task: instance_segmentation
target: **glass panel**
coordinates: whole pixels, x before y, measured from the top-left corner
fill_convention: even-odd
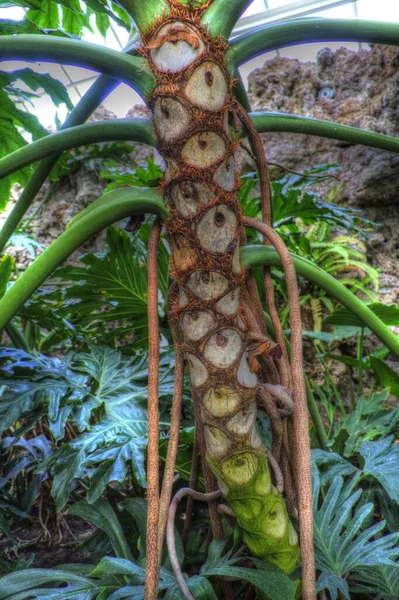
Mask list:
[[[266,6],[264,0],[253,0],[252,4],[251,4],[243,14],[242,17],[247,17],[253,15],[258,14],[264,11]]]
[[[378,2],[375,0],[358,0],[357,5],[357,9],[358,17],[362,19],[375,20],[382,21],[399,22],[399,3],[395,0],[378,0]]]

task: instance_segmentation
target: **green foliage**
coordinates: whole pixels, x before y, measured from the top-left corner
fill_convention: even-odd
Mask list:
[[[98,528],[110,543],[110,555],[103,557],[97,565],[65,565],[60,569],[32,569],[19,571],[2,578],[0,582],[0,600],[17,600],[21,598],[44,598],[76,600],[116,600],[121,599],[142,600],[145,580],[146,516],[146,503],[144,499],[127,499],[120,503],[120,511],[116,513],[108,502],[100,500],[91,505],[81,502],[72,507],[71,512],[82,517]],[[189,578],[187,583],[196,600],[216,600],[217,596],[208,578],[225,576],[237,577],[253,584],[270,600],[277,600],[284,593],[284,600],[294,600],[295,584],[274,565],[251,559],[255,566],[255,570],[239,566],[240,558],[232,558],[234,547],[225,552],[227,540],[211,542],[208,553],[208,559],[201,569],[200,575]],[[166,591],[165,598],[173,599],[181,597],[175,577],[168,569],[166,558],[160,573],[159,591]],[[126,511],[132,520],[137,527],[132,530],[128,538],[122,524],[122,516]]]
[[[75,428],[76,436],[68,442],[60,444],[41,464],[40,470],[44,472],[49,469],[53,476],[52,493],[58,509],[62,509],[79,478],[89,478],[88,500],[93,502],[102,494],[110,481],[124,482],[128,474],[130,465],[136,482],[144,488],[146,478],[144,464],[147,429],[146,402],[147,394],[146,379],[148,375],[146,355],[124,358],[119,352],[106,347],[89,346],[89,352],[68,353],[62,361],[39,355],[33,356],[23,351],[3,348],[0,355],[2,377],[0,381],[2,388],[0,407],[1,430],[5,431],[23,418],[23,423],[16,431],[16,435],[20,435],[33,428],[38,420],[46,416],[54,440],[63,440],[67,422]],[[170,404],[173,383],[171,368],[173,361],[167,351],[161,358],[160,398]]]
[[[336,475],[324,494],[321,490],[320,481],[318,470],[314,469],[313,475],[314,495],[314,502],[313,507],[316,556],[317,565],[321,572],[317,582],[317,588],[319,592],[324,589],[328,590],[332,600],[337,600],[339,591],[345,598],[350,599],[349,588],[346,577],[356,570],[374,566],[393,565],[395,560],[399,555],[399,533],[380,536],[385,526],[384,520],[368,527],[364,525],[372,515],[374,510],[373,502],[365,503],[359,502],[362,494],[361,488],[353,492],[358,479],[357,473],[344,484],[343,478]]]
[[[320,201],[320,196],[309,188],[338,168],[334,165],[319,165],[300,174],[287,176],[271,183],[273,215],[274,226],[290,251],[309,260],[333,276],[337,278],[354,293],[360,292],[375,300],[374,290],[378,289],[378,271],[367,262],[365,243],[359,238],[375,224],[362,218],[352,210],[334,204],[336,190],[331,191],[327,202]],[[311,318],[310,328],[317,332],[321,332],[323,317],[334,310],[335,304],[327,294],[316,286],[300,280],[301,305],[305,314],[309,314]],[[245,214],[252,217],[260,217],[260,198],[252,195],[259,180],[254,172],[242,176],[242,186],[239,193],[241,205]],[[288,303],[284,276],[281,271],[275,271],[278,291],[285,299],[285,305],[281,308],[280,317],[286,326],[288,317]],[[261,235],[248,231],[249,242],[261,242]]]
[[[68,505],[70,513],[91,523],[97,529],[84,546],[91,552],[92,565],[66,565],[52,570],[29,568],[32,559],[22,554],[13,566],[0,556],[0,569],[18,569],[0,581],[0,599],[46,598],[76,600],[141,600],[144,592],[146,547],[145,454],[147,439],[147,286],[146,253],[150,224],[148,220],[131,237],[121,229],[109,228],[105,251],[83,257],[79,266],[63,266],[24,308],[7,332],[13,346],[0,348],[0,429],[4,435],[0,450],[0,529],[15,546],[14,524],[34,517],[44,481],[50,487],[59,513]],[[362,324],[348,311],[337,309],[328,295],[300,280],[301,306],[311,314],[313,330],[305,334],[314,340],[323,364],[332,357],[360,373],[369,368],[380,390],[367,396],[353,394],[351,411],[344,405],[329,371],[324,386],[313,384],[328,417],[330,452],[314,450],[314,507],[319,590],[326,589],[331,599],[369,594],[376,600],[398,600],[398,566],[399,482],[397,473],[398,449],[394,435],[398,431],[399,409],[387,403],[388,390],[399,396],[399,377],[383,361],[389,353],[385,347],[365,356],[338,356],[325,350],[324,343],[336,342],[358,333]],[[309,187],[338,169],[333,165],[320,165],[298,175],[290,175],[272,183],[275,226],[289,248],[340,279],[351,290],[373,300],[379,274],[367,262],[365,245],[359,237],[374,225],[352,211],[336,205],[334,190],[325,203]],[[196,599],[215,600],[219,594],[217,581],[224,577],[239,580],[237,597],[244,597],[250,583],[260,598],[293,600],[297,585],[273,564],[250,558],[233,558],[241,533],[224,518],[224,529],[228,539],[211,543],[205,564],[186,582]],[[95,26],[105,38],[112,21],[130,30],[131,22],[122,8],[107,0],[28,0],[0,1],[0,6],[22,6],[28,10],[20,23],[0,20],[0,34],[29,33],[50,36],[80,36]],[[21,102],[31,102],[42,88],[57,106],[73,107],[64,86],[52,77],[35,73],[32,68],[0,73],[0,158],[25,145],[27,136],[37,139],[48,134],[34,116],[21,109]],[[52,180],[75,172],[83,165],[96,171],[109,190],[126,185],[158,187],[162,170],[150,159],[145,169],[131,163],[132,145],[111,143],[70,151],[52,173]],[[168,245],[162,240],[159,256],[159,311],[163,345],[160,382],[161,422],[160,458],[165,461],[173,381],[173,356],[167,344],[171,336],[165,322],[165,305],[168,286]],[[206,513],[197,513],[185,550],[176,529],[179,560],[190,576],[205,557],[207,521]],[[185,393],[177,466],[181,479],[189,479],[194,438],[192,417]],[[253,196],[258,177],[251,174],[244,176],[239,198],[247,216],[260,216],[260,199]],[[167,600],[183,598],[165,557],[159,585]],[[25,186],[32,171],[29,167],[0,182],[0,208],[6,206],[12,182]],[[389,326],[398,325],[398,308],[372,303],[369,307]],[[15,265],[7,255],[0,260],[0,296],[4,293]],[[351,327],[358,330],[321,332],[324,316],[332,312],[323,324]],[[281,272],[275,270],[280,296],[286,298],[285,282]],[[26,238],[24,243],[32,254],[35,243]],[[284,319],[289,305],[279,306]]]
[[[390,565],[383,565],[373,566],[355,571],[352,575],[353,586],[352,588],[355,593],[363,593],[372,594],[375,600],[397,600],[399,587],[399,564],[397,563]]]
[[[90,16],[94,13],[96,20],[96,27],[104,37],[112,22],[129,29],[129,20],[125,12],[112,2],[110,9],[107,0],[87,0],[83,2],[76,0],[62,0],[57,2],[53,0],[15,0],[7,2],[7,6],[19,6],[28,9],[19,29],[20,33],[28,33],[27,29],[29,24],[33,24],[35,28],[34,33],[64,32],[76,36],[81,36],[84,30],[92,31]]]
[[[66,322],[70,334],[72,326],[75,333],[106,343],[115,343],[117,339],[121,345],[128,341],[130,348],[146,348],[148,344],[147,319],[147,286],[146,243],[149,233],[149,223],[141,227],[140,233],[131,237],[124,231],[111,226],[107,231],[107,251],[100,254],[88,254],[80,258],[83,265],[78,267],[68,266],[60,268],[42,289],[30,302],[22,314],[49,329],[53,327],[65,332]],[[169,256],[167,248],[162,241],[158,256],[159,270],[159,312],[161,319],[165,319],[165,305],[168,286],[168,266]]]

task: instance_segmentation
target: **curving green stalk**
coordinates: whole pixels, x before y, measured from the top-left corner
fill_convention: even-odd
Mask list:
[[[19,35],[17,36],[0,36],[0,60],[24,60],[28,61],[37,60],[48,62],[57,62],[61,64],[71,64],[95,70],[124,82],[135,89],[144,99],[152,92],[154,85],[154,79],[150,72],[145,68],[145,60],[137,56],[132,56],[101,46],[77,40],[39,35]]]
[[[251,4],[253,0],[229,0],[228,6],[228,10],[226,10],[226,4],[225,0],[214,0],[204,14],[201,22],[206,25],[210,34],[213,35],[221,35],[227,39],[229,38],[231,33],[239,18]]]
[[[66,129],[40,139],[11,153],[4,158],[0,160],[0,179],[28,165],[57,153],[74,148],[95,143],[119,140],[143,143],[155,147],[156,139],[150,119],[142,118],[134,118],[130,119],[114,119],[103,122],[91,123]]]
[[[17,280],[0,301],[0,332],[19,309],[30,297],[37,288],[50,276],[53,271],[88,239],[113,223],[130,216],[148,213],[158,215],[163,219],[167,218],[168,212],[162,200],[162,196],[152,189],[131,187],[111,191],[100,198],[75,217],[67,228],[26,270]]]
[[[344,41],[353,41],[398,46],[399,42],[399,25],[394,23],[358,20],[313,18],[306,18],[302,19],[295,19],[275,24],[269,24],[258,28],[254,31],[237,36],[231,43],[228,55],[229,67],[234,73],[240,65],[259,55],[282,47],[313,42]]]
[[[290,252],[297,273],[302,276],[307,280],[317,285],[333,297],[359,317],[365,325],[399,358],[399,337],[393,334],[390,330],[367,306],[363,301],[358,298],[339,281],[306,259]],[[281,262],[275,250],[270,247],[260,246],[260,245],[244,247],[241,252],[243,264],[250,266],[276,266],[281,267]]]
[[[393,152],[399,152],[399,138],[364,130],[358,128],[322,120],[282,113],[274,112],[263,112],[259,111],[250,114],[251,119],[259,133],[272,132],[277,132],[296,133],[306,135],[310,135],[348,142],[354,144],[359,144]]]
[[[138,29],[141,31],[145,30],[155,22],[157,18],[164,14],[168,7],[166,0],[144,0],[137,2],[137,0],[116,0],[116,4],[122,7],[130,15]]]

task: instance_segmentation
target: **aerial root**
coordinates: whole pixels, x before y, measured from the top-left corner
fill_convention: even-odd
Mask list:
[[[176,494],[172,500],[169,509],[166,537],[170,562],[181,592],[187,600],[195,600],[190,591],[183,576],[180,565],[178,560],[175,542],[174,525],[176,512],[178,504],[183,497],[188,496],[197,501],[201,501],[211,503],[219,499],[221,495],[220,489],[210,493],[202,493],[190,488],[181,488]],[[157,596],[152,597],[156,598]]]
[[[260,385],[257,391],[258,396],[269,419],[272,431],[272,453],[278,463],[279,463],[283,446],[284,436],[284,430],[282,420],[277,408],[272,399],[270,394],[266,388]]]
[[[303,376],[302,355],[302,338],[299,296],[295,270],[291,257],[284,243],[272,228],[259,220],[245,217],[242,221],[244,225],[256,229],[270,241],[277,251],[281,260],[286,279],[290,314],[291,336],[291,364],[295,404],[295,417],[293,421],[293,452],[295,479],[298,502],[300,529],[300,545],[301,545],[303,600],[312,600],[316,597],[315,588],[315,569],[313,539],[313,521],[311,483],[311,467],[309,429],[306,395]]]
[[[194,436],[194,442],[192,456],[190,478],[190,488],[195,490],[197,483],[199,464],[199,455],[198,432],[198,427],[195,427]],[[186,517],[184,523],[182,538],[183,545],[185,545],[190,527],[191,523],[193,506],[193,498],[190,496],[188,496],[186,510]]]
[[[289,390],[281,385],[272,384],[268,383],[263,383],[264,387],[268,390],[273,397],[280,402],[283,406],[282,408],[278,407],[278,410],[281,416],[285,417],[292,416],[295,409],[295,405],[293,401],[292,396]]]
[[[219,512],[228,516],[235,519],[237,517],[236,516],[233,510],[228,505],[224,504],[218,504],[217,507],[218,512]]]
[[[282,472],[276,459],[273,455],[271,451],[266,449],[269,464],[272,470],[273,470],[276,486],[277,491],[282,494],[284,491],[284,478]]]
[[[147,461],[147,554],[145,592],[144,600],[154,600],[158,595],[159,564],[158,541],[159,511],[159,412],[158,400],[159,380],[159,333],[158,310],[158,274],[157,253],[162,225],[159,219],[155,219],[151,231],[148,244],[148,256],[147,260],[148,276],[148,303],[147,307],[149,344],[148,379],[148,438]]]
[[[184,377],[184,360],[183,353],[179,339],[177,328],[175,322],[171,319],[170,324],[174,344],[175,356],[174,391],[172,405],[170,430],[166,461],[164,471],[159,509],[158,549],[160,559],[161,557],[165,534],[169,506],[171,498],[173,485],[178,447],[180,424]]]

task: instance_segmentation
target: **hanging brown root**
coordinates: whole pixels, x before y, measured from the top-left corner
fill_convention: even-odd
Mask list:
[[[270,269],[265,267],[264,272],[264,283],[267,307],[274,328],[276,341],[280,346],[283,354],[282,359],[278,362],[280,376],[282,385],[283,385],[291,390],[292,382],[290,371],[288,355],[283,330],[278,313],[275,301],[274,291]]]
[[[284,480],[282,472],[275,457],[273,455],[271,451],[267,450],[267,455],[269,464],[274,474],[275,485],[279,493],[284,493]]]
[[[263,383],[264,387],[269,391],[272,396],[282,404],[282,408],[278,406],[278,410],[281,416],[289,416],[293,415],[295,409],[295,405],[293,401],[292,397],[288,389],[281,385],[267,383]]]
[[[258,324],[259,329],[261,333],[267,334],[267,330],[266,328],[262,305],[260,301],[257,287],[256,282],[252,273],[249,270],[246,279],[246,286],[248,302],[250,302],[251,311],[253,314]]]
[[[165,466],[162,487],[159,510],[158,548],[159,554],[159,558],[161,558],[166,526],[168,511],[171,498],[174,479],[177,452],[178,448],[183,388],[184,370],[184,362],[183,353],[176,329],[175,323],[171,319],[170,326],[174,342],[175,356],[174,391],[172,405],[170,430],[166,461]]]
[[[295,405],[295,417],[293,421],[293,452],[300,525],[300,538],[302,565],[302,578],[303,600],[312,600],[316,597],[315,588],[315,569],[313,539],[313,525],[311,471],[309,428],[306,394],[303,377],[302,354],[302,341],[301,320],[298,288],[294,265],[287,249],[283,242],[272,228],[256,219],[243,218],[244,225],[256,229],[272,243],[280,257],[286,277],[290,315],[291,337],[291,364]]]
[[[217,507],[218,512],[222,514],[224,514],[232,518],[236,519],[236,516],[233,510],[228,505],[224,504],[218,504]]]
[[[197,485],[199,462],[198,432],[198,428],[195,426],[194,438],[194,442],[192,456],[190,478],[190,488],[195,489]],[[192,515],[193,504],[193,500],[190,495],[187,500],[186,513],[186,517],[184,523],[182,538],[183,545],[185,545],[187,541],[187,538],[191,523]]]
[[[260,188],[261,188],[262,200],[262,218],[263,222],[270,226],[272,225],[272,216],[270,190],[264,147],[257,131],[248,114],[238,101],[236,101],[234,106],[238,116],[249,136],[250,142],[253,148],[258,168]]]
[[[178,504],[183,497],[188,496],[197,501],[202,501],[211,503],[221,497],[221,491],[219,490],[206,494],[198,492],[190,488],[182,488],[175,495],[170,505],[167,524],[167,532],[166,534],[168,550],[170,562],[181,592],[187,600],[195,600],[190,591],[184,579],[178,559],[175,542],[174,527],[175,517]],[[153,596],[153,600],[157,597],[158,596]]]
[[[284,430],[281,417],[267,389],[262,386],[259,386],[257,394],[264,408],[266,413],[269,418],[272,432],[272,451],[275,458],[279,463],[281,455],[283,446]]]
[[[147,264],[148,272],[148,324],[149,346],[148,381],[148,438],[147,461],[147,558],[146,567],[145,600],[154,600],[158,595],[159,564],[158,543],[159,495],[159,450],[158,446],[159,434],[159,413],[158,400],[159,378],[159,333],[158,310],[158,274],[157,253],[159,240],[162,226],[160,220],[156,219],[152,227],[149,239]]]
[[[253,148],[258,168],[261,195],[262,217],[262,221],[267,225],[272,226],[272,213],[269,178],[264,148],[262,142],[256,129],[244,108],[237,101],[235,104],[238,116],[248,134],[250,142]],[[264,268],[264,280],[266,299],[269,314],[275,331],[276,341],[280,346],[284,357],[278,363],[281,381],[286,387],[291,388],[291,381],[288,354],[285,342],[283,331],[276,306],[271,275],[269,268]],[[264,244],[269,245],[267,236],[264,236]]]

